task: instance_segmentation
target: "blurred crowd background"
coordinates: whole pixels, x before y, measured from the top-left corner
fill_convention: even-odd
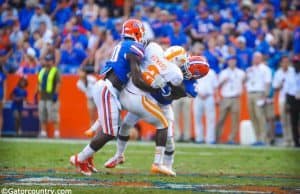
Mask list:
[[[42,64],[45,53],[55,52],[55,62],[62,73],[76,73],[79,66],[90,65],[98,72],[109,57],[110,52],[116,42],[120,40],[120,31],[124,20],[129,17],[134,17],[142,20],[145,25],[147,32],[146,36],[150,39],[154,39],[167,46],[174,45],[183,45],[189,50],[206,56],[212,68],[218,73],[224,68],[226,58],[230,55],[237,55],[239,59],[238,66],[244,70],[251,65],[252,51],[258,51],[262,52],[268,65],[276,71],[281,54],[285,52],[292,52],[296,54],[300,53],[299,28],[300,21],[299,12],[300,3],[296,0],[219,0],[161,1],[144,1],[118,0],[112,1],[98,0],[29,0],[25,1],[17,0],[4,1],[0,1],[1,9],[1,43],[0,48],[1,64],[8,73],[37,73]]]
[[[28,0],[0,0],[0,57],[1,85],[3,89],[4,75],[15,74],[23,76],[29,74],[37,74],[46,62],[47,55],[52,54],[54,66],[56,66],[61,74],[77,74],[80,68],[88,73],[99,73],[108,58],[114,46],[121,39],[120,34],[123,21],[130,17],[134,17],[143,21],[146,31],[146,37],[159,43],[165,48],[174,45],[182,45],[192,54],[205,56],[216,76],[216,83],[221,72],[227,68],[230,60],[234,59],[238,68],[247,74],[247,69],[255,63],[263,63],[269,68],[273,75],[282,66],[292,66],[294,62],[300,61],[297,57],[300,53],[300,0],[188,0],[184,1],[176,0],[163,1],[141,0]],[[177,129],[180,141],[190,141],[190,135],[182,133],[189,129]],[[190,111],[190,98],[188,102],[178,103],[176,110],[181,111],[180,106]],[[215,135],[209,141],[199,135],[197,143],[207,142],[213,143],[217,142]],[[286,140],[286,145],[292,145],[293,139],[290,132]],[[208,106],[206,112],[214,114],[214,106]],[[236,143],[234,133],[227,143]],[[219,104],[220,100],[217,95],[212,103]],[[263,139],[255,143],[268,143]],[[209,122],[217,123],[213,117]],[[221,88],[217,83],[213,88]],[[215,129],[216,125],[206,126]],[[281,89],[281,87],[274,86],[273,89]],[[271,88],[269,99],[273,96]],[[182,128],[189,128],[189,124],[186,126]],[[213,134],[218,133],[213,130]]]

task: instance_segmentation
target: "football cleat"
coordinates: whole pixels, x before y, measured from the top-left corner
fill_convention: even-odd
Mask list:
[[[87,160],[88,166],[91,171],[95,173],[98,172],[98,171],[95,166],[94,163],[93,157],[89,157]]]
[[[78,156],[76,155],[78,154],[74,155],[70,157],[70,161],[71,165],[74,165],[75,166],[77,171],[84,175],[89,176],[91,176],[92,173],[90,169],[89,170],[88,162],[86,161],[82,162],[78,161]]]
[[[123,155],[119,156],[115,156],[109,159],[104,165],[106,168],[114,168],[119,164],[123,164],[125,161],[125,156]]]
[[[175,178],[176,174],[172,169],[169,169],[165,166],[164,165],[152,164],[151,173],[156,174],[166,175],[169,176],[174,176]]]

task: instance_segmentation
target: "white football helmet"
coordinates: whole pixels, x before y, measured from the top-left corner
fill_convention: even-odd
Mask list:
[[[164,53],[164,57],[169,61],[172,63],[176,64],[179,67],[183,66],[186,62],[187,64],[188,56],[188,55],[186,51],[183,47],[179,46],[170,46]]]

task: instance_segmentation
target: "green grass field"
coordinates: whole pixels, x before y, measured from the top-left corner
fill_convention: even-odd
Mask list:
[[[154,143],[131,142],[126,152],[126,162],[115,169],[107,169],[103,167],[104,162],[115,153],[115,142],[111,142],[95,156],[95,162],[99,172],[94,174],[90,177],[86,177],[75,172],[75,168],[69,165],[69,156],[80,151],[87,142],[78,140],[66,141],[23,139],[0,139],[0,178],[1,188],[43,189],[71,189],[73,193],[145,193],[192,193],[196,192],[215,193],[300,193],[300,150],[291,148],[260,148],[229,146],[207,146],[192,144],[177,144],[176,151],[175,166],[177,177],[167,177],[150,174],[149,170],[152,163],[154,152]]]

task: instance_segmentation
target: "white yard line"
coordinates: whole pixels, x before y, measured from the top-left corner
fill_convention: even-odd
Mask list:
[[[274,147],[268,146],[260,147],[256,147],[244,145],[234,145],[236,146],[228,145],[222,145],[224,144],[216,145],[212,145],[200,144],[202,145],[191,143],[180,143],[176,142],[176,146],[179,147],[200,148],[210,148],[215,149],[213,148],[224,149],[256,149],[277,150],[296,150],[300,151],[300,149],[287,147]],[[84,145],[90,142],[90,140],[82,139],[52,139],[32,138],[0,138],[0,142],[15,142],[36,143],[43,143],[64,144],[82,144]],[[129,141],[129,147],[130,145],[141,146],[154,146],[154,142],[150,141]],[[112,141],[107,144],[114,144],[117,142],[113,141]]]

